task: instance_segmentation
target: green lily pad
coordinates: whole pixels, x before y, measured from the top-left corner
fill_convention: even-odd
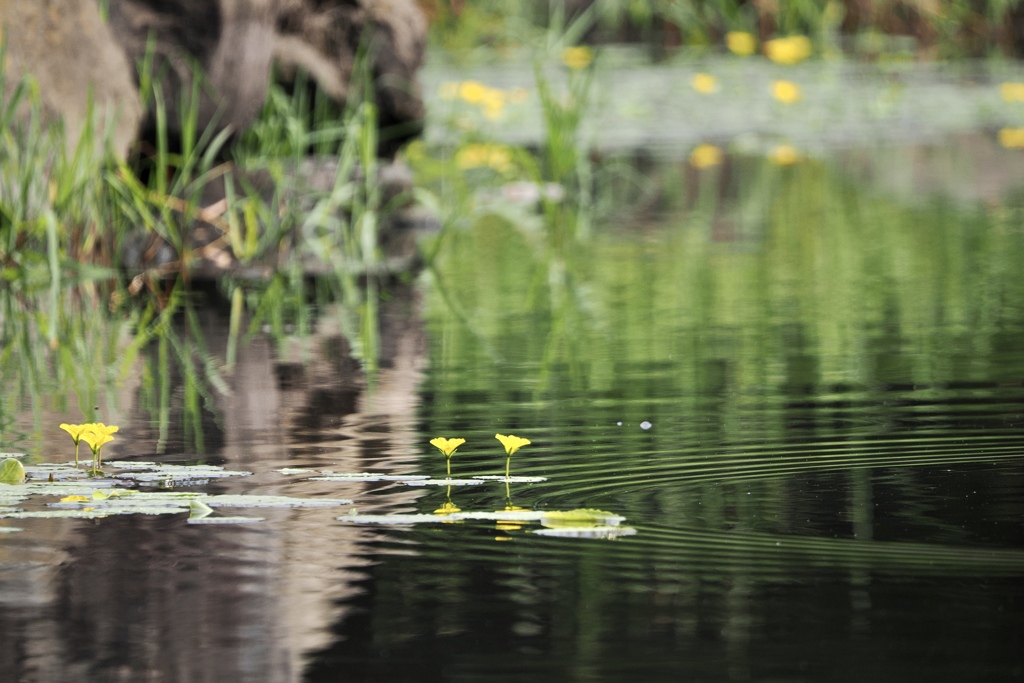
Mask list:
[[[507,478],[502,475],[487,475],[483,476],[475,476],[474,479],[478,479],[486,481],[496,481],[514,483],[535,483],[547,481],[547,477],[535,476],[512,476]]]
[[[338,518],[339,521],[360,524],[403,525],[410,524],[437,523],[448,523],[456,521],[452,515],[414,514],[399,514],[364,514],[350,515]]]
[[[20,532],[24,529],[16,527],[0,527],[0,534],[7,533],[11,533]]]
[[[20,460],[10,457],[0,462],[0,484],[17,485],[24,483],[26,479],[25,469]]]
[[[616,526],[626,518],[615,514],[595,509],[576,509],[568,511],[548,511],[543,515],[542,522],[545,526],[554,527],[563,527],[576,528],[592,526]]]

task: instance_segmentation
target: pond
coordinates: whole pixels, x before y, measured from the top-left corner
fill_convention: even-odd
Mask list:
[[[1024,575],[1024,203],[1016,151],[1000,149],[990,135],[964,135],[937,146],[844,148],[780,166],[757,154],[730,154],[718,165],[698,171],[679,154],[643,155],[605,163],[635,170],[594,199],[590,219],[566,205],[544,211],[482,192],[458,230],[445,231],[442,255],[414,279],[381,286],[357,310],[270,284],[243,314],[214,288],[180,296],[174,316],[143,312],[128,320],[106,317],[103,288],[55,294],[65,312],[49,361],[29,357],[46,336],[18,296],[5,292],[1,450],[24,452],[31,491],[0,499],[0,667],[4,680],[319,681],[1020,680]],[[58,424],[85,418],[121,427],[105,454],[105,477],[89,479],[65,466],[75,449]],[[100,495],[116,483],[151,496],[143,513],[129,514]],[[465,438],[449,463],[431,444],[435,437]],[[495,433],[530,439],[509,459]],[[25,514],[70,511],[85,519]],[[214,509],[196,513],[195,492]]]

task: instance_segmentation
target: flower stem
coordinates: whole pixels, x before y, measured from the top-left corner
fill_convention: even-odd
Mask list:
[[[451,476],[450,463],[451,459],[450,456],[446,458],[447,472],[447,478],[451,480]]]
[[[77,469],[79,466],[79,441],[75,441],[76,450],[75,451],[75,465]]]
[[[508,457],[507,455],[506,466],[506,479],[507,481],[510,477],[510,465],[511,455],[509,455]]]

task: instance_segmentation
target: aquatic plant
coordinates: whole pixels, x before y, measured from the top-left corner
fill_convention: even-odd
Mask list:
[[[496,434],[495,438],[499,440],[503,446],[507,455],[506,464],[506,479],[510,477],[510,460],[512,455],[523,446],[532,444],[529,439],[524,438],[513,435],[508,435]]]
[[[14,458],[8,458],[0,462],[0,484],[17,485],[24,483],[26,476],[24,467],[18,459]]]
[[[771,40],[764,42],[764,52],[769,59],[777,64],[790,65],[798,63],[809,57],[812,51],[811,41],[804,35],[795,35]]]
[[[739,56],[747,56],[751,55],[756,51],[757,43],[757,38],[749,32],[735,31],[726,32],[726,47],[733,53]]]
[[[457,438],[436,437],[429,442],[440,450],[442,454],[446,457],[447,473],[448,480],[451,478],[450,462],[452,457],[458,448],[466,442],[465,439]]]
[[[58,426],[59,428],[67,432],[71,437],[75,445],[75,466],[79,467],[79,446],[82,434],[84,433],[89,426],[88,424],[74,424],[63,423]]]

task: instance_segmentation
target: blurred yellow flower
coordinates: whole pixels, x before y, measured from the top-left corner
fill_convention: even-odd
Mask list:
[[[800,161],[802,157],[799,151],[791,145],[787,144],[782,144],[775,147],[770,153],[768,157],[771,162],[776,165],[785,166],[794,164]]]
[[[999,131],[998,136],[999,144],[1006,148],[1013,149],[1024,148],[1024,128],[1004,128]]]
[[[752,54],[756,51],[757,39],[753,34],[747,32],[731,31],[726,34],[726,44],[729,50],[735,54],[741,56],[747,56]]]
[[[798,101],[803,97],[799,86],[791,81],[785,80],[777,80],[772,83],[772,95],[778,101],[784,104],[792,104]]]
[[[457,90],[458,98],[470,104],[482,104],[491,88],[477,81],[469,80],[458,83]]]
[[[692,79],[691,84],[694,90],[702,94],[710,94],[718,91],[718,80],[713,76],[706,73],[696,73]]]
[[[489,143],[473,143],[465,146],[456,153],[455,158],[456,165],[463,170],[467,170],[475,168],[488,167],[500,173],[504,173],[512,169],[512,154],[510,148],[504,145]]]
[[[1003,100],[1007,102],[1024,102],[1024,83],[1020,82],[1005,82],[1000,85],[1000,93]]]
[[[107,443],[114,440],[112,433],[117,430],[117,427],[107,428],[102,423],[90,425],[103,428],[103,431],[97,431],[91,430],[83,432],[80,438],[90,446],[94,457],[94,468],[98,470],[102,463],[102,447]],[[112,428],[112,431],[105,431]]]
[[[562,49],[561,60],[569,69],[576,70],[581,70],[589,66],[593,60],[593,52],[589,47],[583,46],[576,46]]]
[[[709,168],[721,164],[723,157],[722,150],[717,146],[710,144],[702,144],[694,148],[689,158],[690,164],[696,168],[701,169]]]
[[[804,60],[811,55],[812,49],[811,41],[805,36],[797,35],[765,41],[764,48],[766,56],[771,60],[779,64],[792,65]]]

